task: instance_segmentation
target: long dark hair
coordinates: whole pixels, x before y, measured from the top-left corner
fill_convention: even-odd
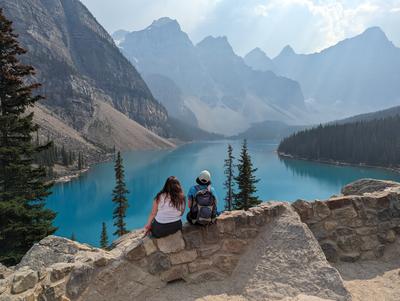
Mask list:
[[[159,202],[160,198],[161,195],[165,193],[165,194],[169,195],[171,202],[172,206],[179,210],[180,210],[184,209],[185,203],[185,198],[181,185],[179,181],[176,177],[172,176],[171,176],[167,178],[167,179],[162,190],[158,193],[156,197],[156,201]]]

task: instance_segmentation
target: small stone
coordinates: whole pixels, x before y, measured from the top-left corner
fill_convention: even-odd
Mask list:
[[[194,273],[200,271],[212,268],[213,266],[213,261],[209,259],[198,259],[193,262],[191,262],[188,266],[190,273]]]
[[[184,240],[188,249],[199,248],[204,245],[202,240],[202,236],[199,227],[195,227],[198,229],[196,229],[197,231],[184,232],[183,234]],[[196,226],[192,226],[190,227],[194,227]]]
[[[125,256],[128,260],[132,261],[136,261],[141,259],[146,256],[145,248],[144,247],[142,242],[136,242],[132,244],[125,249]]]
[[[314,206],[315,215],[321,220],[326,218],[331,215],[331,211],[325,202],[317,201],[315,203],[314,201]]]
[[[344,262],[353,262],[357,261],[360,257],[360,253],[359,252],[356,252],[352,253],[345,253],[340,256],[340,260]]]
[[[8,277],[8,276],[12,274],[13,271],[0,263],[0,279],[4,279]]]
[[[5,279],[0,279],[0,295],[5,292],[8,288],[9,282]]]
[[[55,300],[60,300],[61,296],[65,293],[66,285],[65,287],[65,282],[58,282],[60,283],[53,284],[44,288],[44,290],[38,295],[40,296],[39,300],[48,300],[46,301]]]
[[[238,256],[227,254],[218,254],[220,255],[215,255],[213,259],[214,265],[218,267],[221,271],[227,273],[227,274],[231,274],[235,268],[239,260]]]
[[[151,255],[152,254],[157,251],[157,248],[153,241],[153,240],[148,237],[147,237],[143,239],[143,245],[147,256]]]
[[[356,216],[357,218],[357,213],[354,208],[353,206],[349,206],[338,209],[335,209],[333,212],[334,218],[338,220],[350,220],[355,218]]]
[[[337,249],[334,243],[330,242],[325,242],[321,243],[321,248],[323,251],[327,260],[331,262],[335,262],[337,259],[338,254]]]
[[[370,236],[365,236],[361,237],[362,244],[361,245],[361,250],[366,251],[371,250],[375,248],[380,244],[377,235],[368,235]]]
[[[356,235],[351,235],[347,236],[341,236],[337,238],[337,244],[339,248],[346,252],[350,253],[356,251],[358,251],[362,242],[360,238]]]
[[[218,228],[216,224],[215,224],[204,227],[202,227],[201,232],[202,232],[203,242],[206,244],[213,244],[219,242],[220,238],[220,234]]]
[[[95,266],[99,267],[103,267],[107,265],[109,261],[110,260],[106,257],[102,255],[98,256],[97,256],[94,258],[94,262]]]
[[[185,265],[178,265],[180,266],[175,266],[166,271],[162,272],[160,276],[161,279],[166,282],[169,282],[177,280],[184,279],[188,273],[188,267]]]
[[[311,203],[303,200],[298,200],[292,204],[292,206],[297,212],[299,214],[302,221],[305,222],[314,217],[314,211],[313,211]]]
[[[182,237],[182,233],[181,231],[177,231],[176,233],[163,238],[160,238],[156,240],[159,250],[164,253],[171,253],[178,252],[184,249],[185,247],[185,243]]]
[[[77,266],[75,266],[75,267],[71,273],[69,280],[67,283],[66,289],[67,291],[67,295],[69,296],[73,299],[77,298],[86,288],[90,281],[92,277],[93,272],[93,268],[90,266],[86,264],[81,264]]]
[[[225,233],[234,234],[235,232],[235,222],[233,216],[229,215],[229,213],[225,213],[223,214],[217,218],[217,220],[216,224],[220,232],[221,233]]]
[[[188,275],[186,278],[187,282],[192,283],[202,283],[206,281],[219,281],[224,279],[225,277],[225,275],[215,270],[204,270],[206,271],[202,271],[192,274]]]
[[[336,229],[336,228],[338,224],[336,221],[325,221],[324,223],[324,227],[326,231],[330,232]]]
[[[251,238],[255,238],[258,234],[260,232],[256,229],[252,228],[244,228],[239,230],[238,230],[236,234],[237,237],[247,239]]]
[[[202,257],[207,257],[215,253],[222,248],[220,244],[216,244],[214,245],[206,245],[198,249],[199,255]]]
[[[249,217],[249,224],[253,226],[261,226],[265,224],[265,219],[263,209],[257,206],[258,207],[253,207],[249,209],[249,212],[253,214],[253,217]]]
[[[336,234],[339,236],[353,235],[357,233],[351,228],[347,227],[338,227],[336,230]]]
[[[14,275],[13,280],[11,292],[13,294],[18,294],[23,292],[34,287],[37,284],[38,280],[38,276],[37,272],[30,269],[22,269],[17,271]]]
[[[65,263],[56,263],[50,267],[50,280],[53,282],[59,281],[71,272],[74,266],[73,264]]]
[[[362,236],[366,235],[370,235],[378,233],[377,232],[377,228],[375,227],[364,227],[356,229],[355,230],[358,235],[362,235]]]
[[[386,236],[386,241],[387,239],[388,243],[392,243],[396,241],[396,234],[394,230],[389,230]]]
[[[170,260],[172,265],[176,265],[186,263],[191,262],[197,258],[197,254],[196,250],[190,250],[188,251],[182,251],[178,253],[171,254],[170,256]]]
[[[223,242],[222,246],[222,250],[228,252],[236,254],[238,254],[242,253],[245,249],[247,245],[247,243],[245,240],[235,239],[225,239]]]
[[[377,216],[379,221],[383,222],[385,221],[389,221],[391,218],[391,210],[389,209],[385,209],[378,211]]]
[[[376,257],[376,258],[380,258],[384,255],[385,247],[384,245],[380,245],[378,246],[374,249],[374,253]]]
[[[170,260],[167,255],[161,252],[157,251],[149,256],[147,259],[148,261],[148,265],[149,273],[154,275],[155,274],[168,270],[171,266],[171,264]]]

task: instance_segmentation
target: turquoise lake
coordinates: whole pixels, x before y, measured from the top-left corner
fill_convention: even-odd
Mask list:
[[[129,192],[129,207],[126,221],[129,229],[133,229],[143,227],[151,209],[152,199],[162,187],[166,178],[171,175],[177,176],[181,182],[186,192],[194,182],[197,175],[202,169],[207,169],[211,172],[213,183],[219,199],[219,210],[223,209],[223,198],[226,192],[223,190],[224,174],[223,166],[228,143],[232,144],[236,158],[240,152],[241,141],[218,141],[188,144],[173,150],[157,151],[136,151],[123,154],[126,182]],[[254,165],[258,170],[255,175],[261,180],[258,184],[258,196],[263,200],[282,200],[291,202],[300,198],[308,200],[323,199],[339,193],[342,186],[357,179],[369,177],[374,178],[400,181],[400,174],[380,169],[330,165],[290,159],[280,159],[275,152],[278,143],[269,141],[249,141],[249,149]],[[49,197],[47,205],[58,213],[55,224],[59,229],[57,235],[69,237],[74,233],[78,241],[98,245],[102,221],[106,222],[109,236],[114,232],[112,217],[113,204],[111,200],[111,193],[114,186],[114,171],[113,161],[92,167],[85,175],[68,183],[57,184],[53,189],[53,194]]]

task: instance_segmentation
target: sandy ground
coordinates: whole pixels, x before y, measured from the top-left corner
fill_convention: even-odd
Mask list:
[[[366,261],[359,263],[346,263],[336,264],[335,266],[339,271],[345,283],[346,288],[350,291],[354,301],[400,301],[400,241],[397,241],[396,243],[387,248],[384,257],[378,260]]]

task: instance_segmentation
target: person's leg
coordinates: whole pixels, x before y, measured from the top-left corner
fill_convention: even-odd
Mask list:
[[[156,220],[153,220],[151,228],[151,232],[152,234],[155,238],[159,238],[162,237],[162,232],[163,224],[158,223]]]
[[[154,237],[159,238],[167,236],[173,234],[182,229],[182,224],[181,220],[175,222],[162,224],[157,222],[158,221],[154,221],[152,225],[152,233]]]

